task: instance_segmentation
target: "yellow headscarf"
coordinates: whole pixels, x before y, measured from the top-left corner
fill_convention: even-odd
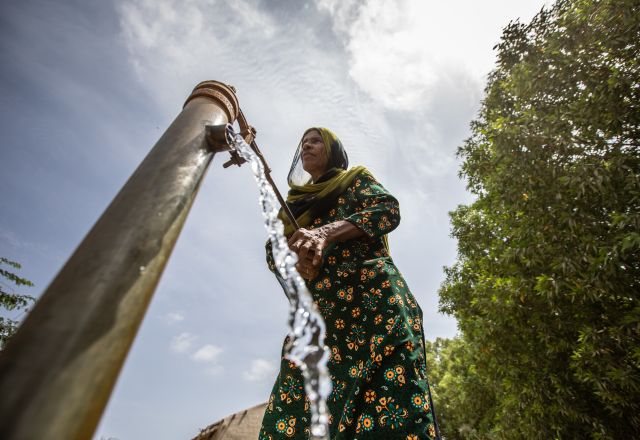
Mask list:
[[[288,183],[290,188],[286,201],[301,228],[308,226],[314,218],[319,216],[335,205],[338,196],[348,188],[356,176],[361,173],[371,174],[364,166],[358,166],[348,169],[348,157],[342,143],[332,131],[323,127],[313,127],[306,130],[303,135],[296,151],[288,177]],[[302,146],[302,139],[310,130],[318,130],[323,140],[328,160],[328,169],[316,182],[312,182],[310,175],[303,170],[301,158]],[[294,226],[281,210],[279,216],[285,227],[285,235],[290,236],[294,231]]]

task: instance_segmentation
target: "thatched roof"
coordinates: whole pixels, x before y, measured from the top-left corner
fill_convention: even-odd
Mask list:
[[[267,403],[266,402],[253,407],[233,414],[205,428],[195,437],[191,440],[238,440],[257,439],[261,425],[262,420]]]

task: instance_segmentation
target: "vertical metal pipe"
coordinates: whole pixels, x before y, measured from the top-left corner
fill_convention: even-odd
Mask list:
[[[184,108],[123,187],[44,293],[0,356],[0,438],[4,440],[34,440],[49,439],[84,440],[92,437],[119,373],[208,166],[215,152],[206,145],[205,125],[234,122],[239,110],[233,89],[215,81],[208,81],[198,85],[185,104]]]

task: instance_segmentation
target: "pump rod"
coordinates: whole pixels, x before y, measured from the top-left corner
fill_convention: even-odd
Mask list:
[[[254,128],[248,124],[247,120],[240,108],[238,116],[238,122],[241,129],[246,128],[249,132],[251,142],[249,144],[261,161],[264,167],[265,173],[265,177],[272,187],[275,193],[277,198],[281,205],[283,210],[296,230],[301,229],[296,219],[288,206],[282,196],[271,176],[271,170],[266,161],[255,140],[255,136],[256,132]]]

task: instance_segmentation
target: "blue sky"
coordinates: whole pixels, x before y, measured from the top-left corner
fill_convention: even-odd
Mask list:
[[[456,251],[447,212],[472,200],[457,175],[456,149],[469,134],[469,123],[477,113],[486,75],[494,65],[493,45],[498,42],[502,28],[512,19],[529,20],[544,4],[543,0],[500,1],[342,0],[289,1],[143,0],[45,2],[24,0],[0,4],[0,84],[1,116],[0,181],[4,193],[0,201],[0,255],[23,263],[20,274],[37,284],[24,292],[38,297],[177,113],[195,83],[212,78],[235,85],[244,112],[258,131],[258,141],[283,192],[291,157],[303,130],[310,125],[330,126],[343,140],[353,164],[366,165],[401,202],[402,224],[390,237],[392,255],[425,313],[426,338],[453,337],[457,328],[454,319],[437,313],[437,288],[443,280],[442,267],[454,263]],[[226,415],[266,400],[276,373],[287,314],[286,299],[264,264],[263,248],[265,233],[257,204],[257,192],[249,168],[221,168],[226,158],[218,154],[212,164],[137,337],[95,438],[140,439],[191,438],[200,429]]]

